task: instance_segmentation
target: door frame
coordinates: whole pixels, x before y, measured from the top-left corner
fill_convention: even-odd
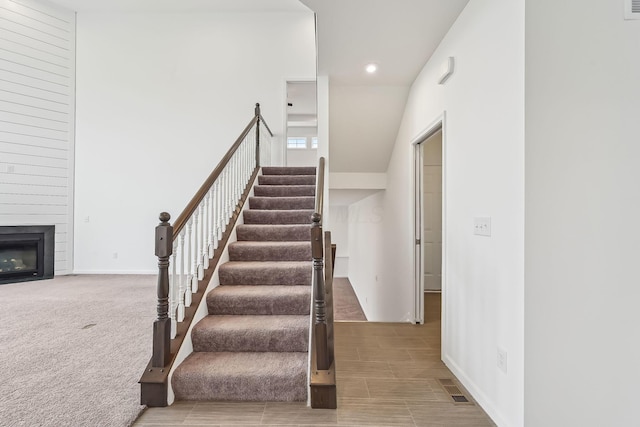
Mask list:
[[[423,148],[422,143],[438,132],[442,131],[442,265],[442,288],[441,292],[442,304],[442,338],[444,342],[446,326],[445,305],[447,291],[446,256],[447,230],[446,225],[446,136],[446,111],[444,111],[412,139],[413,151],[414,199],[414,286],[415,290],[414,317],[415,324],[424,324],[424,250],[423,246],[424,238],[423,216],[424,204],[423,183],[424,185]]]

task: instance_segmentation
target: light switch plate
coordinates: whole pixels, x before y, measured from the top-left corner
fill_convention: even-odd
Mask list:
[[[474,234],[482,236],[491,236],[491,217],[475,217],[474,220]]]

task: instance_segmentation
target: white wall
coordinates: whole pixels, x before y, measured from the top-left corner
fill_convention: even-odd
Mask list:
[[[332,203],[329,208],[329,214],[330,218],[332,243],[336,245],[336,259],[334,267],[334,276],[343,278],[348,276],[349,250],[348,230],[349,228],[349,211],[347,206],[334,206]]]
[[[623,2],[607,0],[570,1],[534,0],[526,3],[526,195],[525,420],[526,426],[638,426],[637,405],[640,351],[638,336],[640,290],[637,265],[640,258],[640,229],[636,226],[640,217],[638,119],[640,115],[640,21],[623,21]]]
[[[0,11],[0,59],[2,64],[0,73],[0,225],[55,225],[54,275],[71,273],[73,253],[74,137],[75,13],[44,2],[24,0],[17,2],[3,2]]]
[[[78,13],[77,32],[77,139],[75,272],[150,272],[156,270],[153,241],[153,232],[159,212],[167,210],[175,218],[252,117],[254,102],[261,102],[263,115],[276,136],[276,142],[282,143],[286,78],[292,76],[314,79],[315,75],[314,19],[311,13],[253,13],[116,14]]]
[[[298,166],[317,166],[318,158],[317,149],[307,148],[309,149],[287,149],[287,166],[297,167]]]
[[[394,321],[403,320],[408,320],[413,314],[406,312],[406,318],[397,313],[398,308],[403,306],[403,297],[401,293],[394,294],[394,290],[401,291],[402,284],[398,281],[390,284],[382,280],[382,273],[385,267],[384,260],[386,243],[383,236],[385,220],[385,216],[390,214],[383,209],[385,191],[380,191],[349,205],[348,210],[348,230],[349,266],[348,277],[368,320],[373,321],[390,320]]]
[[[370,275],[379,270],[376,297],[383,304],[361,301],[369,320],[408,321],[414,319],[413,148],[410,142],[446,110],[444,130],[445,229],[444,246],[443,359],[499,426],[523,426],[524,210],[524,0],[471,0],[412,86],[387,173],[387,189],[355,205],[361,208],[383,206],[382,223],[365,227],[356,227],[350,221],[350,278],[357,292],[372,284]],[[492,217],[492,237],[482,237],[473,235],[473,219],[480,216]],[[436,85],[447,56],[456,57],[456,71],[445,85]],[[498,346],[508,352],[508,373],[501,372],[496,365]],[[369,254],[357,258],[356,241]],[[372,253],[378,246],[380,253]]]

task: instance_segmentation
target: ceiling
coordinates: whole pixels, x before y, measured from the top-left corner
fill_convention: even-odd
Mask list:
[[[386,172],[403,114],[410,86],[469,0],[300,0],[317,14],[318,51],[318,74],[329,76],[330,86],[329,112],[330,118],[330,168],[331,172],[374,173]],[[379,68],[375,74],[366,73],[364,66],[374,62]]]
[[[317,13],[318,27],[318,64],[319,74],[330,76],[332,84],[364,85],[410,85],[414,80],[435,49],[469,0],[300,0]],[[378,64],[379,68],[375,75],[370,75],[365,72],[365,65],[372,62]]]

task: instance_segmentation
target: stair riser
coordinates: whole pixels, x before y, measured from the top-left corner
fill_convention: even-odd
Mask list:
[[[240,268],[230,268],[228,264],[223,264],[219,270],[220,285],[311,285],[311,262],[308,265],[283,269],[271,266],[263,268],[246,267]]]
[[[294,330],[290,329],[275,331],[249,330],[239,332],[235,331],[226,333],[215,330],[200,330],[197,325],[192,331],[192,339],[194,351],[199,352],[304,352],[308,351],[308,337],[309,333],[308,328]]]
[[[233,244],[229,246],[229,255],[231,261],[279,261],[283,260],[296,261],[311,261],[311,245],[290,245],[294,242],[282,242],[284,243],[271,245],[268,247],[253,247]]]
[[[309,225],[293,225],[281,227],[270,227],[266,226],[260,227],[243,225],[239,225],[236,229],[238,241],[310,241],[311,236],[310,227]]]
[[[258,175],[258,181],[259,185],[316,185],[316,177],[309,175],[293,175],[289,176],[283,175]]]
[[[286,197],[315,196],[315,186],[263,186],[259,185],[254,187],[254,195],[262,197]]]
[[[214,315],[306,315],[310,314],[310,293],[306,295],[290,297],[286,299],[268,298],[260,300],[250,297],[232,300],[229,298],[212,296],[207,298],[208,313]]]
[[[262,168],[262,175],[310,175],[315,176],[316,172],[316,167],[268,167],[266,166]]]
[[[250,209],[273,210],[296,209],[314,209],[315,205],[315,197],[280,197],[276,198],[270,197],[249,197],[249,203]]]
[[[307,397],[306,374],[298,374],[292,378],[266,377],[248,378],[244,376],[236,378],[215,378],[210,381],[203,382],[197,375],[184,375],[172,381],[173,388],[176,400],[187,401],[236,401],[279,402],[305,401]],[[197,383],[199,387],[192,385]]]
[[[244,224],[306,224],[311,225],[311,217],[313,213],[312,209],[307,210],[293,210],[289,211],[283,210],[246,210],[243,214]]]

